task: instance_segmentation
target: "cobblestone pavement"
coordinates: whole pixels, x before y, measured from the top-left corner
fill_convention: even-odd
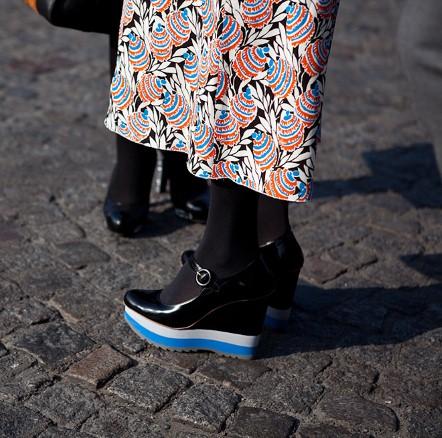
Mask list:
[[[329,72],[323,142],[320,148],[313,203],[291,206],[291,221],[308,257],[288,334],[264,334],[259,360],[248,362],[221,358],[211,354],[174,354],[149,347],[128,330],[121,317],[123,290],[136,286],[161,286],[172,277],[181,251],[196,244],[203,227],[186,225],[173,218],[168,201],[157,196],[151,226],[142,238],[130,240],[116,237],[106,230],[100,209],[114,156],[112,137],[103,127],[108,87],[106,38],[51,28],[16,1],[0,17],[0,136],[1,153],[0,176],[0,437],[221,437],[442,437],[442,290],[442,192],[431,146],[411,111],[407,84],[397,59],[394,35],[401,1],[343,0]]]

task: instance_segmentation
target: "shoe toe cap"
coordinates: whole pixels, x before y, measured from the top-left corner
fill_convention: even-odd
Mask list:
[[[124,298],[124,302],[126,306],[135,311],[141,313],[146,314],[154,312],[158,309],[160,303],[159,298],[160,290],[153,290],[133,289],[128,291],[127,291]]]

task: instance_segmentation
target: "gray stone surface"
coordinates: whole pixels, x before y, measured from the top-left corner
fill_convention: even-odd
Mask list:
[[[232,427],[229,430],[229,436],[253,438],[284,438],[291,435],[297,423],[295,418],[273,412],[255,408],[245,407],[239,409]]]
[[[67,374],[70,377],[84,381],[96,388],[103,385],[105,383],[113,376],[129,367],[134,361],[118,352],[108,345],[104,345],[79,361],[75,363],[68,369]]]
[[[107,437],[113,437],[130,438],[134,437],[145,438],[159,438],[166,436],[162,431],[160,427],[147,419],[145,415],[134,414],[126,409],[103,409],[95,416],[88,419],[82,426],[82,430],[93,436],[106,438]]]
[[[175,219],[168,196],[152,191],[151,222],[137,239],[122,238],[107,231],[101,209],[115,157],[114,138],[103,126],[109,90],[107,37],[55,28],[19,2],[10,2],[7,13],[0,16],[0,118],[0,398],[5,415],[0,415],[0,436],[96,437],[144,433],[148,436],[209,437],[219,434],[255,435],[271,428],[275,418],[296,418],[291,437],[356,437],[441,438],[442,286],[442,187],[429,138],[414,114],[409,85],[397,57],[395,29],[404,0],[354,0],[341,3],[327,78],[322,136],[315,173],[313,203],[290,205],[290,221],[307,257],[287,333],[263,332],[258,361],[243,362],[202,352],[181,354],[151,347],[131,330],[122,318],[122,298],[127,288],[162,287],[174,277],[182,250],[196,246],[205,228]],[[233,392],[240,395],[241,402],[225,402]],[[129,357],[134,366],[124,372]],[[256,432],[256,412],[262,423]]]
[[[0,401],[0,435],[4,438],[31,438],[36,436],[46,428],[49,423],[49,420],[41,415],[22,406],[14,406],[6,404]]]
[[[21,352],[13,352],[1,358],[0,359],[0,398],[9,399],[15,401],[23,399],[29,396],[48,384],[52,379],[45,369],[38,365],[33,357]]]
[[[257,381],[255,380],[270,369],[258,361],[245,361],[238,359],[238,360],[220,357],[211,357],[208,361],[198,369],[198,373],[206,377],[218,381],[226,386],[230,386],[239,389],[243,389]]]
[[[73,330],[65,323],[56,321],[52,323],[44,324],[33,327],[18,332],[12,336],[9,342],[16,348],[22,349],[34,355],[42,362],[53,368],[63,365],[68,359],[80,352],[92,346],[92,341],[84,335]]]
[[[392,433],[396,431],[398,426],[398,421],[393,411],[389,408],[362,398],[357,395],[350,395],[334,394],[330,392],[319,403],[318,408],[319,412],[335,421],[346,423],[351,427],[363,432],[370,432],[379,433],[379,431],[388,431]]]
[[[177,373],[165,369],[155,365],[145,365],[132,368],[116,376],[107,388],[109,392],[118,396],[134,404],[145,408],[150,412],[156,412],[165,405],[174,394],[183,389],[190,383],[189,379]]]
[[[40,412],[45,416],[49,418],[56,424],[62,427],[70,429],[79,427],[83,422],[100,408],[101,404],[96,394],[77,385],[59,382],[54,385],[46,389],[39,394],[30,398],[25,405]]]
[[[223,389],[213,385],[201,384],[196,384],[189,389],[174,401],[171,407],[172,413],[172,418],[176,421],[186,423],[211,432],[218,432],[221,428],[228,417],[234,410],[240,399],[239,395],[230,390]]]
[[[248,388],[245,392],[245,403],[282,413],[293,415],[299,413],[308,413],[315,402],[323,392],[323,387],[308,376],[294,376],[284,372],[279,373],[265,374],[264,376],[256,380],[255,385]]]

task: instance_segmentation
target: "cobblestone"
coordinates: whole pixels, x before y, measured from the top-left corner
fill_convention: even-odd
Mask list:
[[[145,438],[160,438],[165,436],[160,427],[140,415],[134,414],[122,409],[104,409],[99,412],[98,416],[89,418],[82,426],[82,431],[86,432],[90,435],[103,438],[117,436],[121,438],[130,438],[134,437]]]
[[[442,187],[428,135],[417,121],[409,94],[410,87],[397,56],[395,29],[404,0],[355,0],[341,4],[328,72],[322,143],[319,147],[313,202],[289,206],[290,221],[306,257],[287,333],[262,333],[259,358],[249,363],[202,352],[183,354],[156,349],[134,334],[122,318],[122,300],[125,289],[137,287],[160,288],[174,277],[182,250],[196,246],[204,227],[176,220],[167,195],[152,193],[151,221],[138,239],[125,239],[107,231],[101,209],[115,158],[114,137],[102,126],[109,90],[107,37],[52,27],[20,2],[12,2],[0,19],[1,73],[0,86],[0,297],[0,436],[50,438],[129,436],[196,438],[220,436],[344,437],[441,438],[442,264]]]
[[[246,403],[258,407],[288,414],[292,413],[308,413],[311,407],[323,392],[322,386],[310,380],[309,376],[303,376],[295,377],[285,373],[267,374],[256,380],[255,385],[249,388],[245,391]]]
[[[198,369],[198,373],[208,378],[213,379],[227,386],[241,390],[252,384],[263,374],[270,369],[258,361],[248,362],[242,360],[238,360],[223,358],[212,358]]]
[[[73,330],[65,323],[57,321],[57,322],[39,325],[27,330],[20,331],[13,335],[9,341],[14,347],[22,349],[34,355],[42,362],[52,368],[56,368],[63,365],[67,360],[76,354],[92,346],[92,342],[84,335]]]
[[[38,414],[22,406],[11,406],[0,401],[0,436],[7,438],[31,438],[37,435],[45,429],[49,423],[49,420]]]
[[[239,409],[233,425],[229,430],[229,436],[235,437],[254,438],[284,438],[290,436],[297,423],[296,419],[285,415],[281,415],[277,413],[255,408],[245,407]]]
[[[89,355],[72,365],[67,372],[69,376],[86,382],[96,388],[103,385],[105,383],[114,375],[126,369],[132,364],[132,360],[113,349],[107,345],[103,345],[103,346],[89,354]]]
[[[97,395],[76,385],[64,383],[56,383],[55,385],[48,388],[39,394],[30,398],[25,405],[40,412],[45,416],[49,418],[56,424],[62,427],[71,429],[80,426],[83,422],[100,408],[101,404],[98,399]]]
[[[136,405],[146,408],[149,412],[154,413],[164,406],[174,394],[186,387],[190,382],[187,378],[179,374],[159,367],[155,365],[147,365],[132,368],[116,376],[108,387],[108,391]]]
[[[345,423],[351,427],[362,432],[370,431],[375,433],[381,430],[388,431],[391,433],[396,431],[398,426],[397,418],[392,410],[384,406],[372,402],[355,395],[336,395],[329,393],[319,402],[318,409],[323,415],[336,421]]]
[[[198,384],[193,386],[176,399],[174,401],[171,407],[172,413],[172,418],[177,421],[189,424],[211,432],[218,432],[227,418],[234,410],[240,399],[238,395],[229,390],[219,388],[213,385],[202,384]]]

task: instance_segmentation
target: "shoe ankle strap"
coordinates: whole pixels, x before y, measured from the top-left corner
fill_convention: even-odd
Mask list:
[[[195,280],[198,285],[202,287],[207,287],[215,283],[215,274],[210,270],[201,266],[195,259],[193,254],[187,257],[187,261],[188,261],[190,266],[195,273]]]

